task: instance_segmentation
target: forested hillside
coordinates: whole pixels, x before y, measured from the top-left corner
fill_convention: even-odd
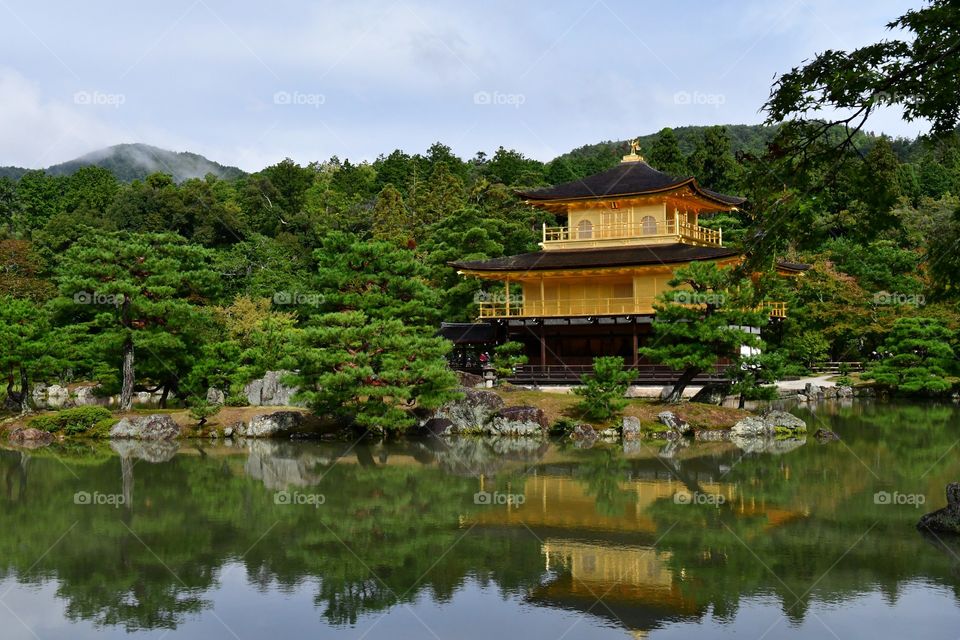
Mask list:
[[[383,343],[376,353],[444,353],[432,336],[439,322],[472,320],[480,282],[462,280],[447,263],[456,259],[478,259],[535,250],[546,214],[523,205],[513,191],[580,177],[612,165],[628,150],[624,143],[594,144],[544,164],[502,147],[492,155],[462,159],[438,142],[419,155],[393,150],[366,164],[335,158],[302,166],[287,160],[247,176],[177,180],[161,171],[127,184],[103,167],[85,166],[68,176],[29,171],[18,181],[0,178],[0,294],[16,299],[19,306],[4,302],[8,335],[16,327],[18,345],[34,354],[4,351],[0,364],[14,376],[25,361],[29,379],[99,379],[107,389],[119,389],[123,359],[137,352],[138,384],[164,387],[187,398],[213,385],[234,390],[265,370],[294,367],[320,375],[324,361],[305,362],[291,335],[301,335],[349,360],[353,344]],[[653,166],[677,175],[695,175],[708,188],[750,197],[742,212],[718,216],[706,224],[723,227],[725,241],[748,252],[761,296],[789,303],[789,319],[764,338],[796,370],[825,359],[864,360],[882,347],[898,317],[937,317],[954,332],[958,326],[960,145],[956,136],[901,145],[901,159],[888,139],[862,136],[864,143],[824,169],[786,170],[775,153],[761,152],[769,130],[740,127],[736,147],[728,128],[665,130],[645,139],[642,151]],[[798,279],[768,278],[776,259],[812,262],[814,268]],[[443,386],[443,372],[429,368],[415,372],[422,395]]]

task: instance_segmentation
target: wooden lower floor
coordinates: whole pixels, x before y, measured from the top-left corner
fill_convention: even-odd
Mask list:
[[[455,343],[450,365],[459,370],[479,372],[484,358],[492,357],[495,347],[506,342],[518,342],[523,344],[528,363],[517,369],[511,380],[518,383],[545,384],[562,384],[579,380],[582,375],[591,372],[594,358],[604,356],[623,357],[626,367],[636,372],[637,383],[666,384],[675,381],[680,374],[668,367],[652,363],[639,356],[639,349],[652,340],[652,317],[624,316],[601,318],[565,318],[494,320],[481,323],[448,326],[441,332]],[[715,370],[704,373],[695,380],[700,383],[720,379],[725,365],[721,364]]]

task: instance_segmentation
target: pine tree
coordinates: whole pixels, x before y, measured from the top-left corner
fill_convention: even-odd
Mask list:
[[[688,173],[687,161],[679,146],[677,138],[673,130],[668,127],[661,130],[657,135],[656,139],[650,148],[647,158],[650,165],[658,170],[675,177],[686,177]]]
[[[313,317],[304,330],[298,355],[297,373],[292,381],[302,389],[301,396],[313,410],[369,430],[401,431],[415,423],[411,408],[434,409],[451,398],[456,378],[447,366],[445,357],[451,347],[449,342],[436,336],[437,294],[426,282],[427,269],[412,252],[386,242],[362,242],[346,234],[336,232],[328,235],[315,254],[318,265],[316,287],[324,296],[319,315]]]
[[[756,310],[751,286],[745,282],[732,283],[731,270],[720,268],[715,263],[696,262],[677,270],[668,284],[676,289],[662,293],[654,305],[656,315],[653,325],[654,331],[650,346],[640,348],[641,355],[681,373],[668,398],[667,402],[679,402],[686,386],[698,375],[713,368],[722,358],[736,359],[743,346],[754,348],[759,347],[759,339],[755,334],[745,331],[744,327],[760,327],[768,321],[765,312]]]
[[[880,385],[894,391],[908,394],[941,393],[949,390],[953,384],[946,377],[957,368],[957,356],[951,346],[956,337],[940,320],[932,318],[898,318],[880,351],[881,360],[869,366],[863,377],[874,380]]]
[[[174,234],[136,234],[116,232],[83,237],[65,253],[58,270],[59,297],[52,302],[62,322],[82,327],[86,330],[88,347],[95,358],[120,372],[121,410],[130,410],[136,380],[135,357],[139,357],[145,371],[166,393],[189,371],[197,348],[195,343],[205,319],[200,307],[215,289],[215,273],[209,268],[210,252]]]

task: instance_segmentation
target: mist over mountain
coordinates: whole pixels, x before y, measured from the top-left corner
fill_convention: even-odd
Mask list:
[[[143,179],[153,173],[160,172],[171,175],[175,181],[180,182],[193,178],[201,178],[210,173],[222,179],[234,179],[245,174],[237,167],[227,166],[208,159],[201,155],[189,152],[174,152],[149,145],[136,143],[137,144],[120,144],[101,149],[69,161],[51,166],[45,169],[48,174],[57,176],[71,175],[84,166],[98,166],[111,171],[120,182],[130,182]],[[18,180],[28,169],[17,167],[0,167],[0,176]]]

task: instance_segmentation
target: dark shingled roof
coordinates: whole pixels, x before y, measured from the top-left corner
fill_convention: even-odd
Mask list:
[[[518,193],[523,198],[533,201],[600,198],[618,196],[639,195],[669,191],[688,185],[692,190],[708,200],[712,200],[726,207],[739,205],[745,202],[745,198],[723,194],[701,187],[693,177],[679,178],[670,176],[653,168],[642,160],[633,162],[624,162],[609,170],[577,180],[550,187]]]
[[[442,322],[439,335],[457,344],[486,343],[495,342],[495,337],[493,327],[487,323],[452,323]]]
[[[585,268],[635,266],[677,263],[725,258],[738,255],[737,251],[719,247],[706,247],[677,243],[661,245],[542,251],[478,261],[456,261],[448,264],[460,270],[483,271],[535,271],[572,268]]]
[[[777,261],[777,267],[787,271],[803,272],[808,270],[813,266],[805,263],[794,262],[788,261]]]

